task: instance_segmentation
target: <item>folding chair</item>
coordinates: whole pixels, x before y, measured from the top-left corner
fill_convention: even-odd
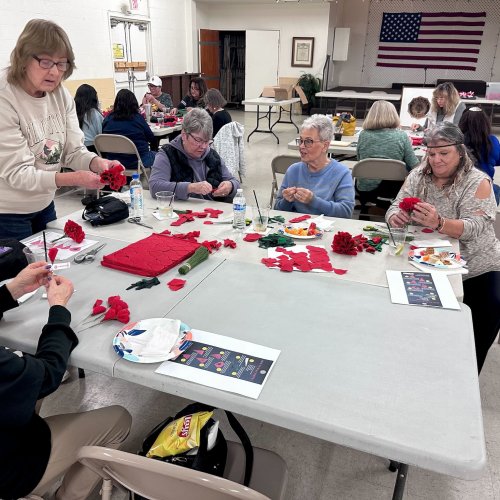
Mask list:
[[[405,163],[401,161],[392,159],[369,158],[358,161],[353,167],[352,173],[353,179],[372,179],[394,181],[404,181],[408,173]],[[368,209],[365,202],[361,202],[361,208],[359,216],[359,219],[366,220],[371,220],[372,215],[368,214]],[[379,197],[376,199],[384,199]]]
[[[135,155],[137,158],[137,169],[135,170],[129,169],[125,170],[125,175],[130,176],[135,173],[144,174],[144,175],[149,186],[149,177],[146,169],[143,164],[136,146],[130,139],[122,135],[110,134],[100,134],[95,137],[94,144],[99,156],[103,157],[107,153],[114,153]]]
[[[277,194],[279,188],[278,181],[276,174],[280,174],[284,175],[289,166],[300,161],[301,161],[300,156],[288,155],[279,155],[272,159],[271,163],[272,175],[273,176],[271,193],[270,202],[270,207],[273,207],[275,198]]]
[[[280,456],[270,451],[254,447],[254,465],[249,488],[237,483],[245,466],[238,467],[238,450],[244,456],[242,445],[228,441],[228,460],[223,478],[180,466],[113,449],[94,446],[84,446],[79,450],[78,460],[100,476],[103,480],[101,495],[102,500],[111,500],[113,485],[119,485],[134,493],[151,500],[228,500],[232,499],[249,500],[284,500],[288,473],[286,465]]]

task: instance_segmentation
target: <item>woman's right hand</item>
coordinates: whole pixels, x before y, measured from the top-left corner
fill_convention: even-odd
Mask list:
[[[50,305],[51,306],[57,305],[66,306],[74,291],[73,283],[68,279],[62,276],[53,275],[51,280],[47,283],[47,298]]]
[[[211,184],[210,184],[206,181],[202,181],[200,182],[190,183],[188,186],[188,193],[192,193],[202,195],[206,195],[212,192],[213,188]]]
[[[77,171],[76,174],[78,174],[78,181],[77,186],[84,187],[90,189],[102,189],[105,185],[100,180],[100,175],[90,171]]]
[[[407,212],[400,210],[395,214],[390,217],[388,221],[389,225],[393,227],[402,227],[409,223],[410,222],[410,218]]]
[[[295,187],[288,187],[290,188],[283,189],[282,193],[283,197],[286,201],[291,202],[295,201],[295,195],[297,191],[297,188]]]

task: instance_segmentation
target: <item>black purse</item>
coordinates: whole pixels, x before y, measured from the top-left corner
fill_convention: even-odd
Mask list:
[[[209,430],[215,422],[211,417],[200,431],[200,442],[197,453],[193,455],[186,453],[179,454],[162,458],[151,458],[174,464],[222,477],[225,468],[227,456],[227,441],[219,428],[214,446],[209,451],[207,448],[208,436]],[[155,427],[145,438],[141,450],[137,453],[145,457],[151,447],[162,430],[172,421],[194,413],[206,411],[212,411],[216,408],[200,403],[192,403],[179,412],[173,417],[169,417]],[[244,485],[248,487],[250,480],[253,467],[253,449],[248,435],[234,415],[230,411],[225,411],[228,421],[242,443],[245,453],[245,464]],[[135,495],[136,500],[143,498]]]
[[[0,247],[5,247],[10,248],[13,250],[8,250],[0,254],[0,281],[14,277],[23,269],[28,265],[27,258],[23,252],[24,244],[15,239],[6,238],[8,239],[0,239]]]
[[[124,201],[112,196],[105,196],[100,198],[90,201],[86,206],[82,214],[82,218],[90,222],[92,226],[98,226],[111,224],[120,221],[129,217],[129,210],[128,206]]]

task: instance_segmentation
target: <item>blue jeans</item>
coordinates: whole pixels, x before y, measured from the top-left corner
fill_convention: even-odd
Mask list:
[[[18,240],[21,240],[46,229],[46,225],[57,218],[53,201],[44,209],[37,212],[26,214],[0,214],[0,238],[14,238]]]

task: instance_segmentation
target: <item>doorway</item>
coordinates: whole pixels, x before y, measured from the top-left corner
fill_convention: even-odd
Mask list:
[[[110,17],[111,38],[114,66],[114,76],[116,92],[124,88],[131,90],[136,96],[140,104],[144,95],[147,91],[147,82],[149,79],[151,68],[149,53],[150,41],[150,23],[146,21],[133,20]]]

